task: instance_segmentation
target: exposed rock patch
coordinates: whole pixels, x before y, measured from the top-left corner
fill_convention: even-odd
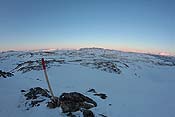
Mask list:
[[[24,96],[25,97],[25,101],[23,105],[24,105],[26,110],[28,110],[34,107],[35,107],[39,106],[43,104],[47,104],[47,107],[51,109],[54,108],[59,107],[61,108],[63,113],[70,117],[76,117],[76,115],[74,115],[74,112],[78,112],[76,111],[82,112],[83,116],[86,117],[95,117],[94,113],[90,110],[88,110],[97,106],[97,103],[92,99],[82,94],[77,92],[63,93],[58,97],[54,97],[52,100],[48,90],[39,87],[35,87],[28,90],[21,90],[21,92]],[[102,96],[104,99],[106,95],[100,95],[100,93],[95,93],[94,95],[98,96]],[[96,92],[95,89],[90,89],[89,92]]]
[[[5,78],[14,76],[15,75],[9,72],[3,72],[1,69],[0,71],[0,77],[1,77]]]
[[[60,96],[59,101],[60,99],[60,105],[62,109],[63,113],[72,112],[78,111],[82,109],[80,108],[89,109],[97,106],[97,103],[95,101],[88,97],[83,95],[83,94],[75,92],[70,92],[72,93],[64,93]]]
[[[26,100],[35,99],[40,96],[42,96],[50,98],[51,97],[48,93],[48,90],[40,88],[41,87],[34,87],[36,88],[31,88],[28,93],[27,92],[24,96],[26,97]]]
[[[97,93],[95,89],[91,88],[93,89],[90,89],[86,92]]]
[[[107,98],[106,94],[101,93],[97,93],[93,95],[98,96],[102,99],[106,99]]]
[[[83,110],[83,116],[86,117],[95,117],[92,111],[90,110]]]
[[[52,100],[50,103],[49,101],[47,107],[51,108],[55,108],[60,106],[62,110],[63,113],[69,113],[66,115],[70,117],[74,117],[76,116],[71,113],[73,112],[79,111],[83,112],[83,116],[86,117],[94,117],[94,115],[92,111],[88,110],[89,109],[90,109],[97,106],[97,103],[95,101],[88,97],[83,95],[83,94],[76,92],[73,92],[69,93],[64,93],[55,101],[56,100]]]
[[[33,70],[36,71],[42,70],[42,67],[41,60],[38,60],[34,61],[28,61],[18,64],[16,68],[11,71],[22,71],[22,73],[25,73]],[[61,64],[64,64],[65,62],[65,60],[58,60],[53,59],[49,60],[45,60],[46,64],[46,67],[49,68],[52,66],[57,66]],[[54,64],[57,63],[59,64]]]
[[[97,91],[96,90],[92,88],[93,89],[90,89],[86,92],[90,92],[93,93],[94,96],[98,96],[102,99],[106,99],[107,97],[107,95],[103,93],[97,93]]]
[[[110,61],[100,60],[95,60],[91,62],[87,62],[79,63],[82,65],[87,67],[91,67],[92,68],[102,70],[100,71],[105,71],[111,73],[121,74],[122,71],[118,68],[117,64],[114,63]]]
[[[22,92],[24,96],[26,101],[25,101],[24,105],[26,109],[27,110],[28,110],[33,107],[37,106],[41,106],[39,105],[43,102],[47,102],[46,101],[50,100],[51,95],[50,97],[48,90],[47,89],[43,89],[39,87],[34,87],[36,88],[32,88],[28,90],[21,90],[21,94]]]

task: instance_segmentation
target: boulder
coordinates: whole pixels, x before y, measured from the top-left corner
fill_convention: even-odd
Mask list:
[[[90,110],[83,110],[83,117],[95,117],[92,111]]]
[[[89,109],[97,106],[97,103],[95,101],[88,97],[83,95],[83,94],[76,92],[73,92],[69,93],[63,93],[60,97],[59,99],[61,108],[62,108],[63,113],[71,112],[75,112],[81,110],[82,108],[87,109]]]

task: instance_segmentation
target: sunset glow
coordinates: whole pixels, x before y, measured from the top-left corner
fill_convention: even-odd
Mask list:
[[[87,47],[96,47],[126,51],[133,52],[152,53],[164,55],[175,55],[175,19],[174,15],[175,7],[174,8],[175,2],[171,1],[162,0],[158,2],[153,0],[154,1],[149,1],[145,0],[141,1],[105,1],[96,0],[90,1],[83,1],[79,0],[71,1],[58,1],[50,2],[29,0],[31,1],[14,1],[16,0],[10,2],[6,1],[0,1],[0,51],[15,50],[30,50],[50,48],[55,49],[77,49]]]

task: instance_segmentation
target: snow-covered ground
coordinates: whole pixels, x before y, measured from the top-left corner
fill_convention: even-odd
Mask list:
[[[61,108],[51,109],[47,108],[45,103],[43,103],[39,106],[34,107],[29,110],[25,110],[25,99],[20,90],[26,90],[35,87],[48,88],[45,80],[43,71],[41,69],[41,58],[45,58],[48,64],[47,69],[49,79],[53,89],[53,91],[56,96],[60,96],[64,92],[72,92],[74,91],[79,92],[91,98],[97,102],[97,106],[91,109],[94,113],[96,117],[101,117],[102,114],[108,117],[175,117],[175,92],[175,58],[148,54],[128,53],[119,51],[96,48],[85,48],[78,50],[64,50],[42,51],[12,51],[0,53],[0,70],[13,73],[15,76],[4,78],[0,77],[0,116],[3,117],[50,117],[67,116],[63,114]],[[94,88],[97,92],[106,94],[107,98],[105,99],[95,96],[87,90]],[[82,116],[81,112],[76,112],[75,115]]]

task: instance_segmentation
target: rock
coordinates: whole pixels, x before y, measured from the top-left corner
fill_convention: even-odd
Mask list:
[[[31,88],[28,93],[27,92],[24,96],[28,98],[26,98],[27,100],[32,99],[36,99],[38,96],[39,95],[50,98],[51,96],[46,92],[48,91],[39,87],[34,87],[36,88]]]
[[[77,116],[73,115],[70,111],[67,115],[69,117],[75,117]]]
[[[70,101],[63,101],[65,102],[61,102],[61,106],[63,113],[71,112],[75,112],[80,110],[81,106],[81,104],[76,102]]]
[[[83,117],[95,117],[92,111],[90,110],[83,110]]]
[[[45,103],[52,97],[47,93],[49,92],[45,89],[43,89],[39,87],[34,87],[36,88],[32,88],[28,90],[21,90],[21,93],[25,96],[26,100],[23,105],[25,106],[26,110],[28,110],[33,107],[40,106],[40,104],[44,103],[45,101]]]
[[[14,76],[15,75],[9,72],[3,72],[1,69],[0,71],[0,77],[1,77],[5,78]]]
[[[102,117],[108,117],[103,114],[97,114]]]
[[[27,92],[25,90],[21,90],[21,92]]]
[[[56,105],[54,103],[50,102],[48,102],[47,107],[49,107],[51,109],[56,108]]]
[[[95,89],[90,89],[86,92],[97,93]]]
[[[75,117],[76,116],[71,114],[70,113],[78,111],[79,111],[85,110],[87,111],[83,112],[84,117],[94,117],[93,113],[91,111],[86,110],[88,109],[98,106],[97,105],[97,103],[95,101],[88,97],[80,93],[76,92],[73,92],[69,93],[64,93],[58,98],[59,97],[54,97],[54,99],[51,99],[51,101],[47,103],[47,107],[51,108],[52,109],[60,106],[62,110],[63,113],[68,113],[71,115],[68,116],[73,117]],[[34,87],[36,88],[32,88],[29,90],[21,90],[22,94],[25,96],[27,101],[26,101],[24,105],[28,110],[33,107],[38,106],[43,102],[51,97],[46,89],[43,89],[39,87]]]
[[[97,103],[90,98],[86,96],[83,95],[83,94],[75,92],[70,92],[72,93],[64,93],[60,96],[59,100],[60,98],[60,105],[62,109],[63,113],[71,112],[75,112],[80,110],[82,108],[89,109],[97,106]]]
[[[55,108],[60,106],[59,98],[57,97],[53,97],[55,98],[50,101],[52,102],[48,102],[47,107],[49,107],[51,109]]]
[[[101,93],[97,93],[95,89],[91,89],[86,92],[90,92],[94,93],[95,96],[99,96],[100,98],[105,99],[107,98],[106,94]]]
[[[33,61],[27,61],[19,64],[12,70],[15,71],[21,71],[22,73],[26,73],[32,71],[38,71],[42,70],[41,60],[37,60]],[[56,63],[61,64],[65,64],[65,60],[60,60],[53,59],[49,60],[45,60],[46,64],[46,67],[49,68]]]
[[[94,107],[94,105],[86,103],[82,103],[81,107],[82,105],[82,108],[89,109]]]
[[[36,80],[41,81],[38,77]]]
[[[79,64],[87,67],[90,67],[94,69],[94,68],[97,69],[102,70],[100,71],[105,71],[111,73],[121,74],[123,72],[118,68],[117,64],[116,64],[112,61],[101,60],[99,59],[94,59],[94,61],[92,62],[83,62]]]
[[[97,96],[101,97],[99,98],[106,99],[107,98],[106,94],[101,93],[97,93],[93,95]]]
[[[43,100],[39,100],[31,101],[31,107],[38,106],[41,104],[38,104],[42,102],[46,100],[44,98]]]
[[[64,93],[59,97],[61,98],[59,98],[61,102],[67,101],[78,102],[85,102],[93,104],[96,108],[97,104],[97,103],[90,98],[86,96],[83,95],[83,94],[76,92],[73,92],[69,93]]]

